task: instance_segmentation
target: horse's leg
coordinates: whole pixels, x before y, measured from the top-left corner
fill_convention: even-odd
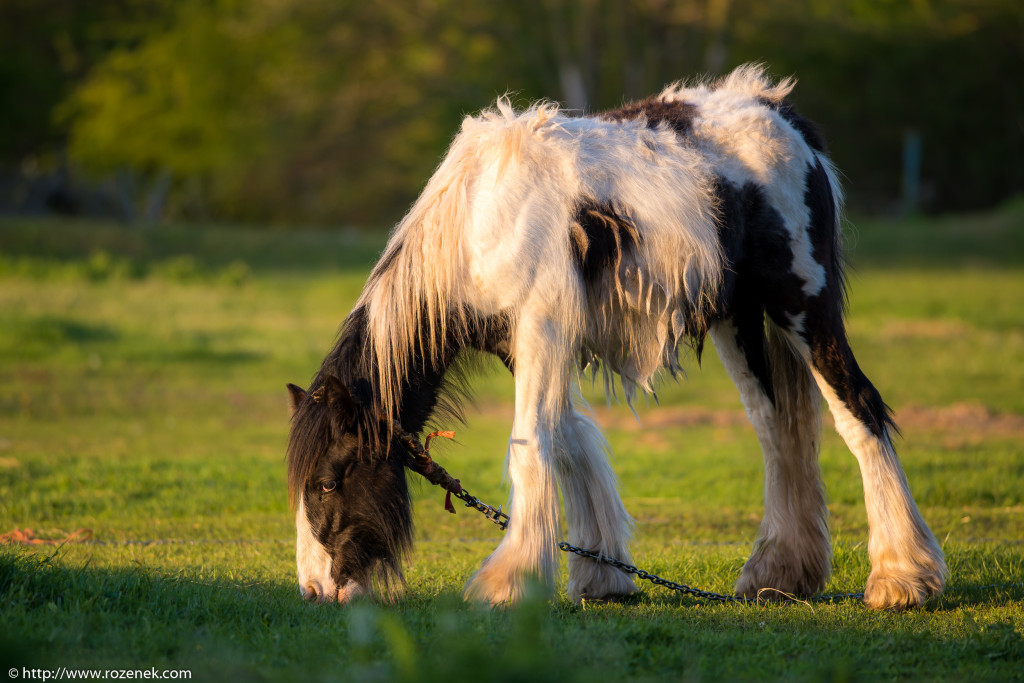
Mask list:
[[[619,495],[616,478],[607,456],[607,444],[598,426],[587,416],[568,406],[556,429],[556,460],[567,517],[569,544],[591,550],[629,563],[630,559],[627,546],[631,530],[631,521]],[[570,554],[568,592],[571,599],[609,599],[635,592],[636,587],[628,574],[609,565]]]
[[[860,369],[849,346],[837,301],[830,308],[824,308],[817,316],[813,306],[808,313],[800,336],[807,341],[806,352],[814,372],[814,377],[834,416],[836,428],[858,461],[862,477],[869,528],[869,551],[872,567],[865,589],[865,602],[872,608],[901,608],[922,604],[927,598],[941,593],[948,571],[939,545],[918,511],[890,437],[893,425],[889,412],[879,393]]]
[[[813,594],[823,588],[830,571],[831,549],[827,525],[827,514],[817,460],[820,429],[820,396],[804,363],[774,333],[771,346],[766,343],[763,311],[758,306],[712,327],[710,334],[726,370],[738,388],[748,417],[755,429],[763,452],[765,465],[764,514],[757,541],[736,585],[736,594],[754,598],[760,589],[769,588],[789,594]],[[778,598],[779,594],[769,590],[761,597]]]
[[[529,580],[538,580],[550,590],[557,566],[557,542],[559,533],[558,496],[554,457],[554,430],[568,406],[568,381],[571,369],[573,343],[565,329],[547,316],[525,312],[518,321],[513,348],[515,375],[515,416],[507,457],[507,472],[511,490],[508,510],[511,521],[500,545],[468,582],[465,597],[497,604],[521,598]]]

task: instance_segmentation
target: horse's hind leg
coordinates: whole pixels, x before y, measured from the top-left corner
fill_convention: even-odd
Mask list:
[[[748,597],[780,598],[780,593],[808,595],[822,590],[830,572],[831,549],[827,526],[827,514],[817,460],[820,429],[820,398],[806,365],[774,331],[770,348],[765,337],[764,314],[759,306],[713,326],[710,334],[724,366],[739,390],[748,417],[755,429],[763,451],[765,467],[764,516],[757,541],[736,585],[736,594]]]
[[[570,544],[597,552],[630,563],[627,547],[631,529],[631,521],[618,494],[616,478],[607,456],[607,445],[597,425],[587,416],[569,407],[564,413],[556,429],[555,451],[557,468],[568,521],[568,539]],[[571,599],[608,599],[632,593],[636,588],[630,576],[612,566],[570,554],[568,592]]]
[[[816,381],[826,399],[835,420],[835,427],[859,462],[863,483],[869,530],[869,551],[872,567],[865,590],[865,602],[872,608],[902,608],[922,604],[927,598],[941,593],[948,572],[940,548],[917,508],[890,438],[890,432],[894,427],[888,409],[878,392],[860,369],[848,344],[839,310],[826,310],[817,316],[813,306],[804,320],[804,328],[799,336],[809,344],[806,348]]]

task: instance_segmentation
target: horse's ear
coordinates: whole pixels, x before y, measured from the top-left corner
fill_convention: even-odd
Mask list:
[[[296,385],[289,383],[287,386],[289,393],[291,409],[294,412],[298,407],[306,396],[306,391]]]
[[[336,377],[329,375],[326,379],[324,385],[324,396],[335,414],[350,415],[354,414],[356,407],[355,402],[347,386]]]

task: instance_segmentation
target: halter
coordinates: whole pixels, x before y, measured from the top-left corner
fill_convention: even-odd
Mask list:
[[[452,439],[455,435],[455,431],[436,431],[426,436],[426,445],[421,445],[416,436],[404,429],[397,419],[392,419],[392,426],[394,434],[406,451],[408,457],[405,464],[410,470],[419,474],[432,484],[440,487],[446,491],[445,509],[454,514],[455,510],[451,502],[451,495],[457,495],[463,492],[460,481],[451,476],[444,468],[433,460],[429,454],[429,448],[431,440],[436,437],[440,437]]]

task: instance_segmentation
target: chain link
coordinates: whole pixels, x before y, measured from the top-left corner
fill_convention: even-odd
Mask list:
[[[466,507],[470,507],[480,512],[489,520],[495,524],[503,531],[507,529],[510,521],[509,516],[501,510],[500,506],[495,508],[481,501],[463,488],[461,490],[451,494],[464,502]]]

